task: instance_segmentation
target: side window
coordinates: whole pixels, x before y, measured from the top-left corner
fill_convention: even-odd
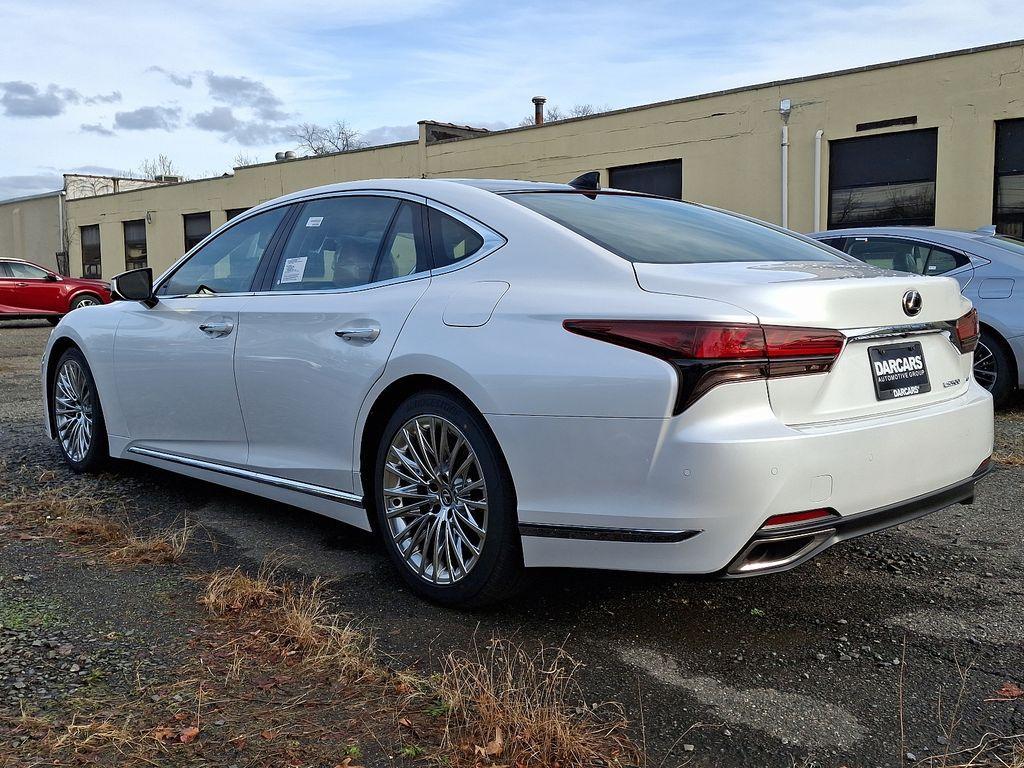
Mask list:
[[[437,269],[447,266],[470,256],[483,246],[483,238],[473,229],[454,218],[430,207],[428,216],[434,265]]]
[[[931,275],[941,275],[968,264],[970,260],[966,256],[939,248],[932,247],[928,256],[924,274]]]
[[[929,247],[908,240],[880,237],[848,237],[846,244],[846,252],[851,256],[876,267],[910,273],[923,274]]]
[[[426,252],[425,241],[421,234],[422,226],[421,206],[404,201],[395,216],[390,229],[385,239],[372,279],[376,282],[405,276],[429,269],[429,262]]]
[[[834,237],[832,238],[821,239],[820,242],[831,247],[839,250],[843,250],[844,246],[845,238],[841,237]]]
[[[390,233],[400,201],[394,198],[367,196],[343,196],[312,201],[303,205],[282,253],[272,286],[273,291],[322,290],[355,287],[371,282],[385,235]],[[389,269],[397,268],[392,257]],[[377,279],[388,279],[382,274]]]
[[[0,278],[11,277],[11,274],[6,262],[0,262]]]
[[[249,290],[261,259],[275,231],[286,214],[287,208],[281,207],[255,216],[239,223],[223,232],[183,263],[159,289],[158,295],[190,295],[198,293],[203,289],[215,293],[245,292]]]
[[[28,264],[17,262],[8,262],[7,265],[12,277],[23,279],[33,279],[40,280],[45,279],[48,273],[43,269]]]

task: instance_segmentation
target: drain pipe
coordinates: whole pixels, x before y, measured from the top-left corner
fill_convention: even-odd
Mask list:
[[[821,153],[823,130],[818,128],[815,135],[814,146],[814,182],[813,214],[814,218],[813,225],[813,231],[821,231],[821,220],[820,216],[821,212]]]
[[[781,133],[781,224],[782,228],[788,228],[788,215],[789,159],[789,140],[788,121],[791,111],[791,99],[781,99],[779,109],[783,122]]]

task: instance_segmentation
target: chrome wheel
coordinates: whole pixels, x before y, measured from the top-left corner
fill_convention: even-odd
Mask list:
[[[450,421],[439,416],[425,415],[408,420],[397,432],[390,444],[384,464],[383,491],[384,510],[391,537],[406,565],[422,579],[436,585],[453,584],[466,576],[479,560],[487,533],[488,509],[486,484],[479,459],[463,432]]]
[[[984,342],[979,342],[974,353],[973,370],[976,381],[988,390],[992,391],[996,385],[998,372],[996,358],[991,349]]]
[[[76,301],[73,309],[76,309],[89,306],[94,306],[99,304],[99,302],[92,298],[87,296],[84,296]]]
[[[58,436],[63,450],[71,461],[77,463],[84,461],[92,444],[94,428],[94,416],[93,411],[94,397],[87,377],[80,363],[70,358],[61,365],[56,378],[54,388],[54,412]]]

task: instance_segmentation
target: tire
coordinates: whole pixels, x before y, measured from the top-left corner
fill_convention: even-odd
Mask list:
[[[70,348],[62,354],[55,368],[51,384],[50,413],[57,435],[57,443],[66,462],[75,473],[93,473],[101,471],[109,460],[105,423],[93,376],[84,356],[77,348]]]
[[[974,375],[976,380],[992,393],[995,407],[1001,407],[1006,405],[1015,387],[1016,377],[1012,361],[1001,339],[983,328],[974,357]]]
[[[477,607],[505,600],[520,588],[524,571],[513,482],[499,447],[483,418],[444,392],[425,392],[410,397],[398,407],[382,433],[374,465],[373,488],[378,533],[389,556],[402,578],[419,595],[446,606]],[[400,507],[408,508],[407,515],[395,514]],[[432,453],[428,446],[445,445]],[[423,434],[425,445],[414,437]]]
[[[100,305],[103,303],[99,296],[89,293],[84,293],[75,297],[71,302],[69,306],[69,311],[73,311],[84,306],[91,306]]]

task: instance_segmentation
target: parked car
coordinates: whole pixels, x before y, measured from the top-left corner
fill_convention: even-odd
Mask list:
[[[55,325],[67,313],[78,308],[109,303],[111,296],[108,284],[99,280],[64,277],[33,263],[21,260],[0,258],[0,319],[45,318]]]
[[[225,224],[154,282],[150,269],[126,272],[113,281],[121,302],[68,316],[50,337],[42,363],[47,429],[74,471],[95,470],[109,456],[138,461],[309,509],[377,533],[402,577],[419,593],[444,604],[485,604],[514,590],[525,567],[552,566],[743,576],[789,569],[841,540],[900,523],[958,502],[969,502],[993,452],[992,397],[971,377],[971,357],[979,336],[976,315],[954,281],[878,270],[807,238],[739,216],[669,199],[598,188],[591,174],[568,185],[509,181],[385,180],[328,185],[268,201]]]
[[[997,406],[1005,404],[1016,390],[1024,384],[1024,241],[995,233],[994,228],[986,228],[972,232],[921,227],[877,227],[826,231],[811,236],[870,264],[909,273],[954,277],[960,284],[962,293],[971,300],[978,311],[981,327],[981,337],[974,358],[974,377],[993,394]]]

